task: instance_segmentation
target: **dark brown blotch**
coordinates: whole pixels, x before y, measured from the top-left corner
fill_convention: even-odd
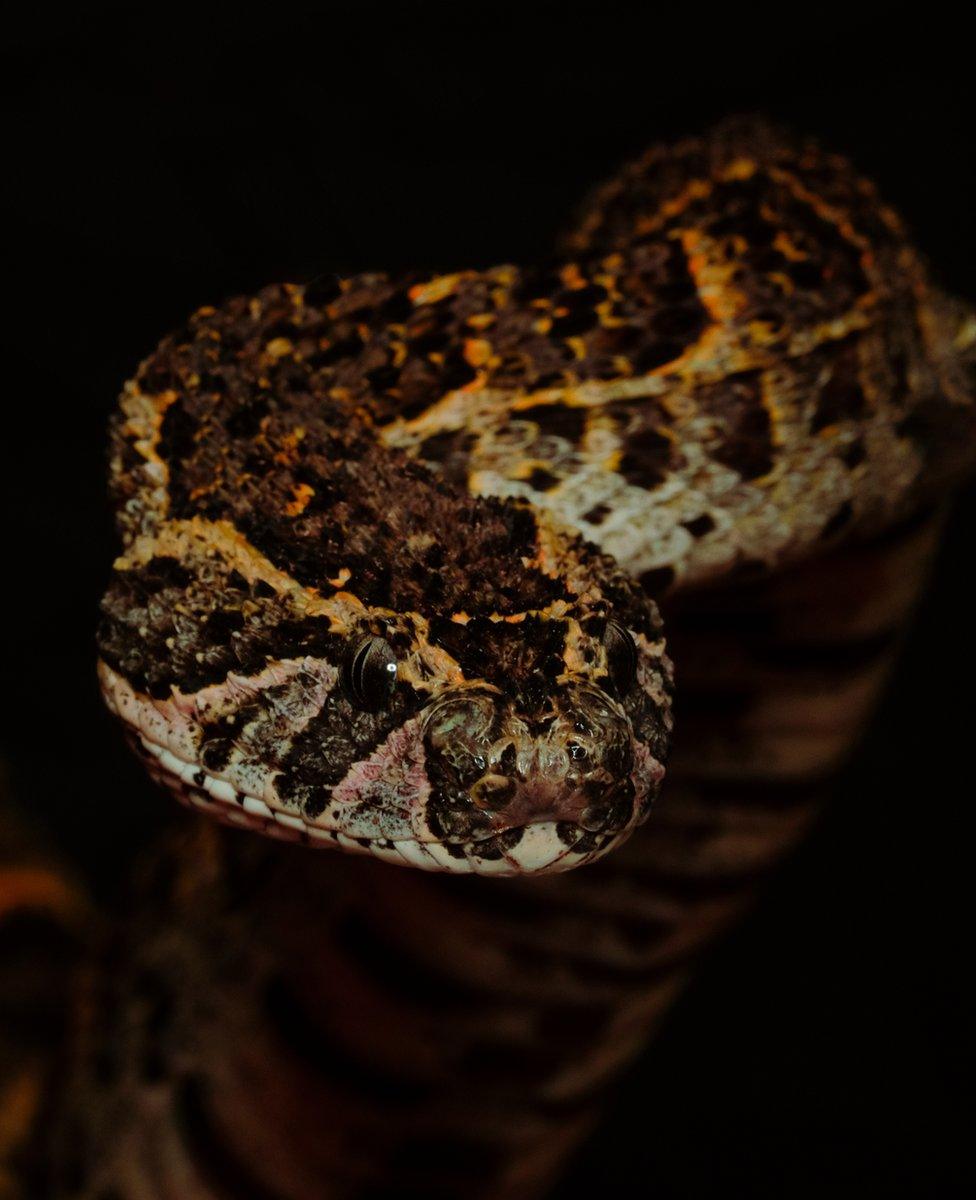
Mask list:
[[[672,465],[673,442],[670,438],[652,428],[644,428],[626,437],[623,443],[623,451],[618,471],[631,485],[651,490],[665,480]]]
[[[562,403],[536,405],[515,411],[512,415],[514,419],[534,422],[544,435],[562,438],[575,445],[579,443],[586,429],[587,417],[587,409]]]
[[[854,511],[852,503],[848,500],[839,507],[824,525],[820,535],[822,540],[830,540],[838,535],[850,525],[854,517]]]
[[[534,466],[526,478],[528,485],[536,491],[544,492],[551,491],[559,485],[560,481],[559,477],[544,467]]]
[[[684,528],[693,536],[697,538],[704,536],[715,529],[715,522],[712,516],[706,512],[696,517],[683,523]]]
[[[698,400],[701,410],[714,419],[717,437],[711,447],[712,457],[718,462],[736,471],[746,480],[756,479],[772,471],[774,452],[771,417],[763,402],[761,375],[758,371],[751,371],[731,376],[717,383],[698,388]]]
[[[600,526],[612,510],[611,506],[604,502],[600,502],[584,513],[582,519],[590,524]]]
[[[845,420],[856,420],[864,416],[867,408],[865,393],[859,375],[859,359],[856,342],[850,342],[839,349],[829,378],[820,390],[811,424],[811,432],[815,433]]]
[[[663,566],[644,571],[638,577],[638,581],[647,594],[653,598],[660,596],[670,588],[674,581],[676,576],[674,568],[669,566]]]

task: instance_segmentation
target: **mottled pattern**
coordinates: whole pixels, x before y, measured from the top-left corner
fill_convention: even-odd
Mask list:
[[[497,881],[387,868],[366,858],[310,855],[302,847],[218,830],[211,821],[179,822],[176,843],[160,845],[135,874],[141,887],[107,952],[93,967],[66,1073],[58,1079],[52,1119],[39,1121],[39,1174],[51,1184],[25,1187],[29,1200],[142,1200],[178,1196],[182,1200],[309,1200],[431,1196],[469,1200],[541,1200],[598,1114],[606,1088],[640,1050],[677,995],[695,957],[740,911],[760,879],[791,852],[823,798],[825,779],[846,759],[877,698],[908,615],[917,607],[940,523],[929,515],[772,575],[668,595],[663,605],[681,674],[677,703],[679,731],[666,788],[647,828],[585,870]],[[446,853],[438,844],[402,841],[373,852],[398,863]],[[349,782],[363,800],[387,782],[364,763]],[[403,779],[416,778],[409,720],[398,733]],[[320,665],[290,663],[275,684],[287,693]],[[204,804],[222,788],[210,778],[185,785],[189,802]],[[475,869],[506,869],[501,858],[476,862]]]
[[[268,334],[281,331],[283,300],[305,320],[301,292],[271,288],[262,297],[194,317],[190,339],[167,342],[123,398],[119,462],[142,458],[115,477],[128,549],[104,603],[100,637],[103,688],[112,708],[137,732],[156,776],[221,820],[436,868],[509,872],[564,868],[604,851],[644,817],[660,782],[669,726],[669,675],[656,610],[612,562],[523,503],[473,496],[377,441],[366,413],[337,405],[308,372],[268,392]],[[396,685],[376,703],[350,680],[350,663],[372,663],[362,648],[374,642],[396,673]],[[623,676],[613,665],[612,640],[621,629],[637,651]],[[151,397],[143,390],[148,379],[175,385]]]
[[[577,265],[400,281],[375,277],[267,291],[200,314],[155,353],[126,392],[113,437],[113,483],[124,541],[100,630],[102,688],[152,775],[203,813],[296,846],[189,823],[136,874],[142,887],[86,982],[71,1052],[46,1095],[29,1072],[4,1089],[14,1142],[34,1153],[24,1195],[90,1200],[462,1196],[467,1200],[536,1200],[592,1124],[603,1088],[636,1054],[673,999],[696,951],[736,915],[756,881],[791,849],[871,710],[923,581],[939,525],[929,506],[970,463],[973,316],[931,290],[895,219],[844,163],[755,126],[731,123],[706,138],[649,154],[597,197],[567,251]],[[680,679],[670,785],[643,834],[584,871],[538,877],[595,858],[624,839],[654,797],[669,730],[670,679],[657,616],[636,585],[661,596]],[[307,854],[300,844],[335,846],[429,871],[389,871],[379,862]],[[497,885],[432,872],[529,875]]]
[[[397,280],[376,274],[275,287],[198,312],[148,359],[125,390],[113,433],[112,485],[125,546],[106,597],[100,641],[103,691],[169,787],[222,820],[430,867],[505,873],[566,868],[605,852],[645,818],[662,777],[670,724],[670,669],[652,596],[773,568],[899,520],[944,491],[972,459],[974,315],[932,289],[898,219],[844,161],[751,122],[727,122],[706,138],[651,152],[598,193],[559,263]]]

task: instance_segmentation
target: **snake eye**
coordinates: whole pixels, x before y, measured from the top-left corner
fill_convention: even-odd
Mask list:
[[[606,655],[608,675],[618,695],[623,696],[630,688],[636,679],[638,655],[633,638],[629,631],[616,621],[609,621],[603,636],[603,643]]]
[[[384,639],[377,637],[368,637],[353,648],[347,660],[344,672],[344,684],[351,699],[360,707],[369,710],[375,710],[384,706],[391,697],[397,679],[397,663],[391,647]]]

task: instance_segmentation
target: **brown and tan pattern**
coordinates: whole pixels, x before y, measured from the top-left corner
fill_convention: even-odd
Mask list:
[[[741,912],[763,875],[801,836],[873,704],[925,576],[940,524],[934,516],[763,581],[733,585],[665,605],[675,642],[691,656],[678,711],[693,740],[679,741],[665,790],[649,824],[618,850],[578,872],[497,881],[408,872],[359,858],[318,855],[200,823],[144,873],[133,920],[90,973],[63,1120],[48,1158],[55,1171],[50,1194],[75,1197],[183,1195],[204,1200],[414,1197],[530,1198],[545,1194],[572,1148],[593,1128],[607,1083],[636,1055],[683,984],[698,951]]]
[[[288,839],[342,847],[433,869],[507,873],[570,868],[609,850],[646,817],[662,776],[670,725],[671,676],[652,595],[779,566],[903,518],[941,492],[970,460],[974,316],[934,292],[897,219],[843,161],[784,141],[761,126],[730,123],[703,140],[652,153],[604,190],[569,241],[578,258],[553,265],[396,280],[377,275],[276,288],[200,311],[147,360],[125,392],[113,433],[112,483],[125,545],[106,599],[100,642],[103,691],[162,779],[184,800],[228,821]]]
[[[150,357],[126,389],[113,430],[112,486],[123,540],[99,630],[102,690],[156,779],[206,815],[292,843],[285,846],[203,822],[155,857],[128,926],[88,971],[75,1047],[38,1170],[39,1193],[90,1200],[457,1196],[514,1199],[541,1195],[596,1116],[602,1088],[643,1044],[702,943],[733,918],[764,871],[795,842],[870,712],[926,573],[943,499],[973,459],[976,317],[933,288],[898,219],[844,161],[752,122],[727,122],[704,138],[651,152],[596,195],[555,264],[403,279],[373,275],[276,288],[200,311]],[[313,844],[360,851],[425,872],[306,849]],[[672,700],[679,728],[668,781],[654,810],[671,732]]]

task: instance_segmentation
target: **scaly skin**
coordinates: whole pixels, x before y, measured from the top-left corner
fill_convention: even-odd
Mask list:
[[[774,568],[895,521],[944,491],[970,461],[973,443],[972,314],[934,291],[897,218],[844,162],[754,124],[731,122],[702,140],[650,153],[602,191],[568,244],[577,257],[543,269],[508,267],[399,281],[378,275],[275,288],[197,312],[184,330],[166,339],[127,386],[113,433],[112,483],[125,545],[103,607],[100,676],[106,699],[146,756],[150,771],[182,799],[222,820],[313,845],[336,845],[431,869],[505,874],[566,869],[606,853],[646,818],[660,783],[670,729],[671,676],[653,595]]]
[[[434,1196],[467,1200],[530,1200],[543,1194],[569,1152],[594,1123],[607,1082],[638,1052],[678,992],[700,947],[735,919],[766,871],[796,843],[871,709],[925,578],[940,523],[936,514],[766,578],[723,588],[677,594],[663,603],[683,670],[679,701],[680,731],[664,793],[647,828],[585,870],[497,881],[391,868],[366,858],[318,855],[199,819],[182,821],[179,839],[162,845],[138,871],[130,915],[88,975],[66,1082],[59,1090],[43,1156],[51,1171],[49,1186],[26,1194],[83,1200],[170,1198],[185,1200],[361,1200]]]
[[[126,391],[114,431],[113,483],[125,548],[104,606],[102,683],[157,777],[215,816],[314,844],[337,844],[424,866],[523,875],[506,883],[389,870],[380,862],[320,857],[197,822],[141,872],[132,915],[87,974],[64,1078],[46,1101],[33,1069],[15,1079],[6,1141],[39,1150],[26,1195],[91,1200],[456,1196],[516,1200],[539,1196],[594,1118],[602,1087],[637,1051],[679,987],[693,952],[735,916],[755,882],[796,840],[874,705],[939,532],[933,504],[968,466],[972,451],[973,315],[932,289],[897,220],[844,162],[750,124],[729,123],[705,138],[648,154],[595,197],[557,268],[277,288],[203,312],[152,356]],[[660,597],[679,671],[679,737],[655,819],[612,855],[654,797],[669,726],[669,675],[658,616],[640,588]],[[603,854],[587,871],[535,877]],[[389,660],[398,663],[396,687],[381,687]]]

